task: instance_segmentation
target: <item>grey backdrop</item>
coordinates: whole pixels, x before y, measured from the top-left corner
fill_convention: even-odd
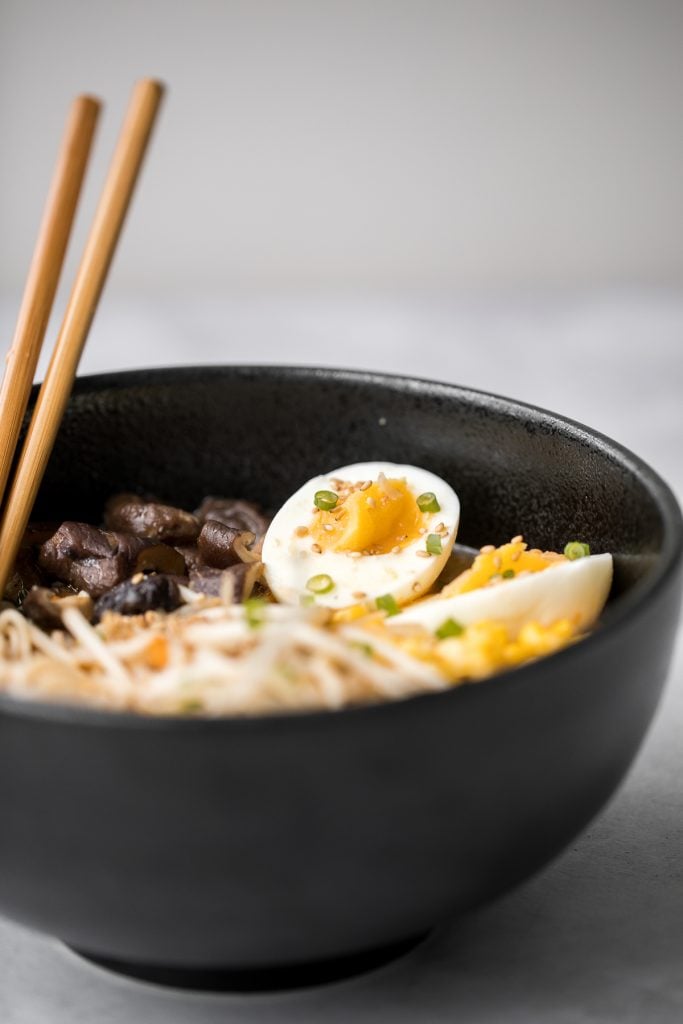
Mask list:
[[[628,283],[683,284],[683,3],[679,0],[393,0],[58,0],[0,0],[0,289],[15,294],[23,280],[68,102],[77,91],[93,90],[108,101],[70,261],[74,264],[133,81],[141,75],[158,75],[169,83],[170,93],[116,265],[112,287],[124,290],[447,287]]]

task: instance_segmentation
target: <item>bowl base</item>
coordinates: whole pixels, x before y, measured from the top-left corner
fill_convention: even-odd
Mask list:
[[[165,987],[210,992],[252,992],[256,993],[304,988],[342,981],[384,967],[410,952],[426,938],[429,932],[425,932],[396,943],[337,958],[327,959],[301,964],[237,969],[232,967],[188,968],[125,961],[91,954],[84,950],[68,947],[79,957],[100,968],[133,979]]]

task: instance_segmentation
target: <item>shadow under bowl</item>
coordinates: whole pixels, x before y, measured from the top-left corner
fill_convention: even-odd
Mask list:
[[[0,699],[0,911],[104,960],[186,971],[281,969],[403,943],[447,917],[504,892],[555,857],[604,805],[628,769],[654,712],[671,656],[681,596],[681,513],[667,485],[637,457],[596,433],[548,412],[464,388],[404,378],[324,369],[227,366],[119,373],[78,380],[36,508],[35,518],[99,521],[104,500],[118,490],[150,492],[191,509],[207,493],[243,496],[273,510],[308,477],[340,465],[374,459],[422,465],[452,483],[463,505],[459,541],[476,547],[523,533],[530,546],[556,549],[575,537],[616,555],[614,592],[599,630],[575,647],[481,683],[391,703],[343,710],[218,720],[145,717]]]

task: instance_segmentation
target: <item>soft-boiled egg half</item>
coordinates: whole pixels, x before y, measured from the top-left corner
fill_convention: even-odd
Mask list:
[[[483,549],[471,568],[445,587],[438,596],[420,602],[385,620],[388,626],[420,625],[432,632],[448,633],[448,623],[466,626],[488,620],[503,624],[514,634],[530,621],[546,627],[562,619],[568,620],[576,632],[585,631],[597,621],[609,594],[613,572],[612,556],[608,554],[584,555],[573,560],[562,555],[535,550],[527,551],[521,537],[497,549],[490,547]]]
[[[297,490],[275,515],[265,537],[262,552],[266,581],[277,600],[287,604],[314,603],[333,608],[363,605],[391,610],[419,597],[430,589],[450,555],[457,531],[460,509],[458,496],[443,479],[419,467],[382,462],[367,462],[348,465],[314,478]]]

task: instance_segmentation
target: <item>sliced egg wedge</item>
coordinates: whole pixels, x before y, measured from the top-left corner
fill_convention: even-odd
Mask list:
[[[409,624],[420,625],[432,632],[442,629],[449,619],[465,627],[488,619],[503,624],[516,633],[527,623],[535,622],[543,626],[549,626],[561,619],[569,620],[577,633],[589,628],[597,621],[609,594],[613,573],[613,563],[611,554],[596,554],[570,561],[562,558],[552,561],[543,569],[521,577],[499,578],[495,584],[425,599],[385,620],[388,627],[397,627]]]
[[[445,481],[430,472],[414,466],[382,462],[364,462],[341,467],[328,474],[315,477],[298,489],[275,515],[265,537],[262,552],[266,580],[277,601],[288,604],[315,604],[337,609],[357,606],[365,610],[378,606],[389,609],[417,599],[430,588],[444,567],[455,541],[460,511],[458,496]]]

